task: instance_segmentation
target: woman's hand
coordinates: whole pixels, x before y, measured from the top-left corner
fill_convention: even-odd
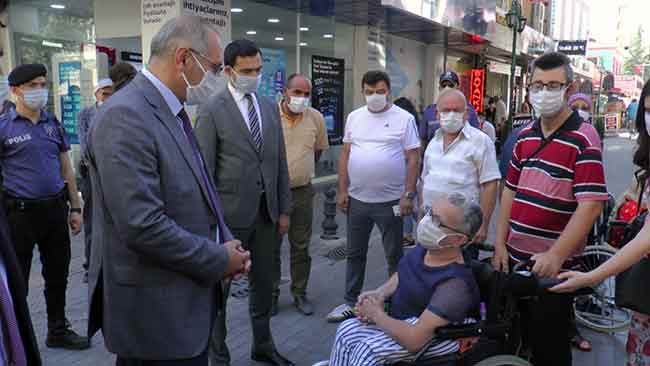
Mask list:
[[[363,322],[370,323],[376,323],[377,318],[384,313],[384,305],[383,301],[379,302],[377,298],[373,297],[368,297],[359,303],[356,308],[358,316]]]
[[[574,292],[579,289],[587,287],[593,286],[597,281],[593,276],[591,272],[584,273],[584,272],[569,271],[558,274],[557,278],[565,281],[549,289],[549,291],[559,293],[567,293]]]

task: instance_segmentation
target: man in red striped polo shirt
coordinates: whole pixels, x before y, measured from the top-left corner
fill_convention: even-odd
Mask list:
[[[493,264],[499,269],[507,271],[509,259],[515,262],[534,260],[533,272],[542,277],[555,277],[566,262],[583,251],[588,234],[608,197],[605,182],[600,139],[595,129],[567,106],[567,98],[574,90],[572,64],[567,56],[557,53],[547,53],[535,60],[532,66],[530,97],[539,119],[520,131],[509,167],[498,220],[496,248]],[[572,298],[548,293],[528,303],[522,314],[533,353],[533,365],[569,366],[572,362],[570,343],[567,336],[572,308]]]

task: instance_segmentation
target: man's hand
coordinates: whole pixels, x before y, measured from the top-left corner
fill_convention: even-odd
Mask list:
[[[483,244],[485,241],[487,237],[487,230],[488,230],[485,224],[483,224],[478,231],[473,239],[473,243]]]
[[[506,246],[504,244],[500,245],[498,243],[495,247],[494,257],[493,255],[492,260],[492,264],[495,269],[504,273],[509,273],[509,258]]]
[[[358,298],[357,305],[358,306],[365,300],[371,298],[383,303],[385,301],[385,297],[381,291],[377,289],[369,291],[368,291],[361,293]]]
[[[556,277],[561,269],[562,265],[566,259],[556,254],[551,251],[546,252],[537,254],[530,259],[535,262],[532,271],[540,277]]]
[[[399,202],[400,212],[402,217],[405,217],[412,214],[413,212],[414,205],[412,200],[405,197],[402,197]]]
[[[278,225],[278,235],[281,237],[285,235],[288,232],[290,224],[290,218],[288,215],[282,214],[279,216]]]
[[[343,213],[347,213],[348,208],[349,204],[349,196],[347,191],[344,192],[339,190],[337,193],[336,202],[337,202],[337,206]]]
[[[569,293],[577,291],[579,289],[595,285],[597,281],[594,277],[591,272],[584,273],[580,272],[571,271],[559,274],[558,279],[565,281],[549,289],[549,291],[553,292],[562,293]]]
[[[224,245],[227,249],[229,258],[227,268],[224,277],[230,277],[232,276],[237,277],[244,274],[248,273],[250,269],[251,264],[250,257],[250,252],[246,251],[242,246],[241,241],[237,240],[233,240],[225,243]]]
[[[83,218],[82,218],[81,214],[74,212],[75,213],[70,213],[69,218],[69,223],[73,236],[75,236],[79,234],[80,233],[83,222]]]

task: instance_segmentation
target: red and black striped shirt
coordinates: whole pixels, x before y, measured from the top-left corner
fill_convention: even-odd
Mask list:
[[[539,120],[520,131],[514,150],[505,185],[516,193],[511,210],[510,227],[507,244],[512,255],[523,259],[548,250],[560,236],[581,201],[606,201],[608,197],[602,160],[601,142],[597,132],[593,126],[583,121],[575,111],[560,128],[558,132],[536,156],[530,158],[544,140]]]

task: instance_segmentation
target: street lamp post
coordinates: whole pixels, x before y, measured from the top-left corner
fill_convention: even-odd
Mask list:
[[[517,35],[525,29],[527,19],[522,16],[522,9],[519,0],[512,0],[511,10],[506,15],[506,20],[509,28],[511,28],[513,32],[512,53],[510,80],[510,103],[509,114],[506,129],[508,133],[511,130],[515,111],[515,103],[513,100],[515,93],[516,54],[517,46]]]

